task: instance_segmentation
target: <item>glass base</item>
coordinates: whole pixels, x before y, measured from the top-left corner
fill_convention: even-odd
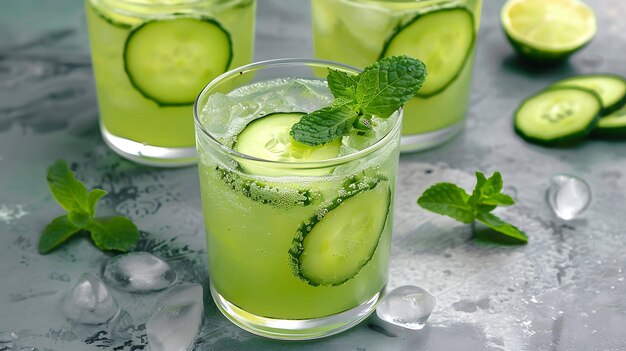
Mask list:
[[[259,316],[245,311],[231,303],[216,291],[212,284],[210,284],[211,293],[218,308],[226,318],[239,327],[247,331],[257,335],[269,338],[283,340],[307,340],[316,339],[336,334],[346,330],[356,325],[368,317],[375,309],[376,305],[383,295],[384,288],[367,301],[349,310],[330,316],[312,319],[292,320],[276,319]]]
[[[451,126],[435,131],[426,133],[407,135],[401,135],[401,145],[400,149],[401,153],[407,153],[411,152],[422,151],[436,147],[450,140],[460,133],[463,129],[466,121],[461,121]]]
[[[196,147],[160,147],[143,144],[124,138],[116,136],[107,131],[101,123],[100,125],[101,134],[106,144],[115,152],[119,155],[131,161],[150,166],[165,167],[178,167],[192,165],[196,164]]]

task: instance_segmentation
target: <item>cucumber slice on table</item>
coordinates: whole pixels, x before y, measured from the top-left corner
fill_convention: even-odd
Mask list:
[[[591,74],[572,77],[558,81],[552,84],[552,86],[572,86],[586,88],[592,90],[598,94],[602,102],[603,110],[603,114],[608,114],[620,108],[626,101],[626,81],[622,76],[607,74]]]
[[[626,104],[619,109],[608,115],[601,118],[600,119],[596,128],[592,133],[594,136],[606,138],[626,138]]]
[[[253,121],[247,125],[243,131],[238,134],[234,149],[243,154],[270,161],[293,162],[320,161],[335,158],[339,153],[341,143],[340,139],[318,146],[309,146],[296,141],[290,136],[291,127],[301,119],[304,113],[294,112],[275,112],[267,115]],[[240,162],[244,170],[252,174],[275,176],[294,174],[311,175],[319,175],[329,173],[329,169],[309,169],[299,172],[295,170],[268,166],[256,161],[249,161],[241,160]]]
[[[327,205],[319,210],[317,214],[301,225],[294,238],[289,254],[294,274],[311,285],[335,286],[340,285],[357,275],[373,256],[385,226],[391,205],[391,194],[389,182],[382,177],[354,177],[345,183],[340,195]]]
[[[459,75],[471,55],[475,40],[475,25],[472,13],[466,7],[455,7],[451,8],[443,8],[419,14],[408,23],[398,28],[387,41],[379,58],[398,55],[407,55],[422,60],[427,68],[428,76],[417,96],[425,97],[432,96],[445,90]]]
[[[162,106],[188,105],[193,103],[203,87],[214,78],[227,70],[232,59],[232,44],[230,35],[219,23],[209,18],[183,17],[174,17],[166,19],[147,21],[133,29],[129,34],[126,41],[123,55],[126,72],[132,84],[142,95]]]
[[[591,90],[575,87],[564,86],[551,88],[540,92],[528,98],[520,105],[515,113],[515,131],[522,137],[530,142],[546,145],[556,145],[572,143],[585,137],[594,129],[598,121],[602,107],[600,97]]]

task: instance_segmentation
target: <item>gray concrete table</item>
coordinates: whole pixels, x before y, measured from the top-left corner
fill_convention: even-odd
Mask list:
[[[340,335],[312,342],[280,342],[259,338],[238,329],[221,316],[211,301],[206,303],[206,317],[196,349],[207,350],[626,350],[626,271],[626,142],[591,141],[568,149],[550,149],[527,144],[512,132],[512,112],[521,99],[556,79],[577,73],[610,72],[626,75],[626,2],[604,0],[588,1],[597,12],[600,26],[597,39],[563,66],[540,70],[525,66],[516,59],[499,26],[499,11],[503,0],[485,2],[467,130],[451,142],[433,151],[401,156],[389,287],[409,284],[423,286],[439,299],[428,326],[420,332],[396,334],[382,332],[368,322]],[[76,325],[62,318],[58,301],[83,272],[98,273],[109,255],[97,250],[83,237],[44,257],[35,251],[39,234],[50,219],[62,213],[47,190],[45,170],[57,158],[67,159],[89,186],[100,186],[109,192],[100,211],[116,211],[131,217],[143,231],[138,249],[154,252],[172,263],[185,281],[207,282],[204,235],[196,167],[168,170],[144,167],[125,161],[107,149],[98,134],[97,113],[82,0],[5,1],[0,8],[0,332],[18,334],[17,346],[51,350],[146,350],[145,323],[157,295],[133,295],[115,290],[114,295],[132,319],[132,335],[126,340],[115,339],[106,328]],[[501,214],[528,233],[531,241],[525,246],[500,246],[470,240],[470,227],[419,210],[414,201],[432,182],[451,181],[470,187],[474,170],[500,171],[519,204]],[[259,0],[255,59],[312,55],[309,12],[307,1]],[[551,174],[564,171],[583,177],[591,184],[595,201],[584,218],[566,223],[556,221],[544,198]]]

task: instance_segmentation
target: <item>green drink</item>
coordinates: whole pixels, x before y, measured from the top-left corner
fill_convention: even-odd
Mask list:
[[[329,105],[333,98],[325,82],[314,74],[328,67],[353,74],[353,69],[333,63],[313,60],[276,60],[249,65],[225,74],[212,82],[199,97],[196,107],[196,126],[199,170],[207,239],[211,288],[216,305],[235,324],[256,334],[278,339],[309,339],[334,334],[355,325],[371,312],[387,282],[393,203],[399,148],[401,114],[397,111],[389,119],[377,121],[371,133],[365,136],[355,133],[319,146],[303,145],[290,138],[289,129],[305,114]]]
[[[162,166],[176,166],[195,163],[194,130],[191,114],[193,102],[206,83],[229,69],[250,62],[252,58],[255,0],[86,0],[86,7],[94,72],[98,96],[101,131],[104,139],[111,148],[122,156],[141,163]]]
[[[312,0],[312,10],[315,53],[318,58],[342,62],[362,68],[382,57],[404,54],[422,60],[428,69],[428,76],[418,96],[405,105],[402,131],[402,151],[416,151],[436,146],[448,140],[462,130],[468,105],[475,45],[480,19],[481,0]]]

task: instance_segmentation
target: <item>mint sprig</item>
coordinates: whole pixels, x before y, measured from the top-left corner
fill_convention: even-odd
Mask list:
[[[107,192],[101,189],[94,189],[88,192],[84,184],[77,179],[65,161],[59,159],[48,169],[47,180],[52,194],[62,208],[66,210],[68,214],[56,218],[46,226],[39,240],[38,249],[41,254],[47,253],[60,245],[72,236],[83,231],[90,232],[93,241],[97,247],[103,250],[129,251],[135,245],[139,238],[138,230],[134,223],[124,216],[118,216],[102,218],[95,218],[95,208],[97,203]]]
[[[503,183],[501,174],[497,171],[488,179],[482,172],[476,172],[477,183],[471,195],[466,193],[464,189],[450,183],[438,183],[427,189],[417,201],[422,208],[438,214],[448,216],[464,223],[472,223],[476,220],[482,223],[516,243],[521,244],[527,243],[528,237],[523,231],[499,218],[491,213],[497,206],[510,206],[516,203],[509,195],[502,193]]]
[[[384,119],[388,118],[408,101],[415,96],[426,78],[426,67],[421,61],[407,56],[394,56],[384,58],[363,70],[359,75],[353,75],[337,70],[329,69],[327,80],[329,88],[334,97],[333,104],[303,116],[299,122],[293,125],[290,134],[298,142],[312,146],[324,144],[349,134],[352,128],[364,133],[371,128],[373,116]]]

